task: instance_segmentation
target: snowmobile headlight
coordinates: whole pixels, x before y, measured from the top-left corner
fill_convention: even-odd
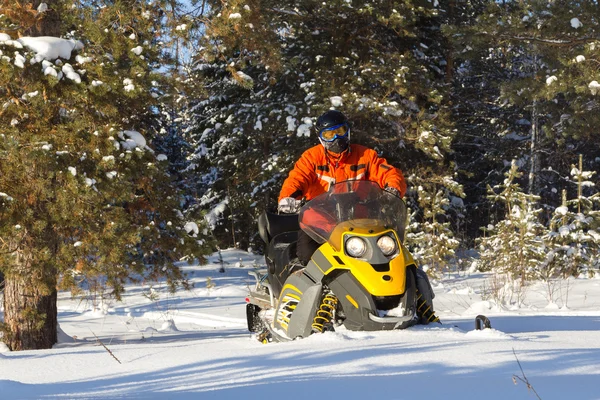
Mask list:
[[[395,253],[396,252],[398,247],[396,241],[391,237],[387,235],[385,235],[380,237],[377,241],[377,245],[385,256],[389,256]]]
[[[367,247],[366,243],[362,238],[358,237],[350,237],[346,242],[346,252],[351,256],[356,258],[361,257],[366,253]]]

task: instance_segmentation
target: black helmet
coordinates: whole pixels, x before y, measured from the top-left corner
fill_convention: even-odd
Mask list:
[[[344,151],[348,148],[350,136],[350,128],[347,119],[344,114],[336,110],[329,110],[318,117],[316,124],[317,134],[322,145],[328,150],[335,153],[340,153]],[[323,136],[323,132],[330,132],[329,139]]]

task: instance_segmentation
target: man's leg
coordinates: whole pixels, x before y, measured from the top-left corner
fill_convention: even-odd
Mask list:
[[[316,241],[315,241],[307,234],[304,231],[300,230],[298,236],[297,247],[296,251],[298,259],[302,265],[306,266],[310,260],[312,255],[320,246]]]
[[[433,302],[433,298],[436,298],[427,275],[422,269],[416,268],[416,282],[417,288],[422,297],[426,304],[430,309],[433,314],[434,311]],[[421,323],[426,324],[430,321],[422,319]]]

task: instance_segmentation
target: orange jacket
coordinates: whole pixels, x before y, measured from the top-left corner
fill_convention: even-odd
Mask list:
[[[279,200],[285,197],[292,197],[298,199],[305,197],[309,200],[327,191],[331,184],[348,180],[370,180],[378,183],[382,188],[389,186],[396,188],[403,197],[406,190],[406,183],[400,170],[388,164],[384,158],[379,157],[375,151],[364,146],[355,144],[351,144],[348,150],[342,153],[339,159],[335,160],[330,153],[326,152],[323,146],[319,144],[305,151],[290,172],[288,177],[284,182],[279,196]]]

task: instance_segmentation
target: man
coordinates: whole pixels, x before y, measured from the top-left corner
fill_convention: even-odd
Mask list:
[[[317,120],[316,128],[320,144],[305,151],[290,172],[288,177],[284,182],[280,192],[278,210],[284,213],[297,213],[300,205],[300,199],[310,200],[327,191],[332,184],[348,180],[370,180],[376,182],[384,189],[399,197],[403,197],[407,187],[402,172],[398,169],[389,165],[385,159],[378,156],[375,151],[364,146],[350,143],[350,126],[344,114],[338,111],[330,110],[321,115]],[[312,255],[320,245],[301,229],[298,234],[297,249],[297,255],[299,260],[303,265],[307,265]],[[417,269],[416,274],[417,287],[432,315],[434,315],[432,299],[436,298],[427,276],[421,269]],[[426,324],[431,321],[425,316],[420,315],[420,322]]]
[[[330,110],[321,115],[317,120],[316,128],[320,144],[305,151],[290,172],[288,177],[284,182],[279,197],[278,211],[285,213],[293,213],[298,211],[300,199],[310,200],[319,195],[328,191],[332,184],[348,180],[370,180],[376,182],[384,189],[399,197],[403,197],[406,191],[406,184],[401,171],[390,165],[373,150],[357,144],[350,144],[350,126],[344,114],[338,111]],[[304,232],[300,230],[297,245],[297,256],[302,264],[306,265],[319,245],[315,242]]]

